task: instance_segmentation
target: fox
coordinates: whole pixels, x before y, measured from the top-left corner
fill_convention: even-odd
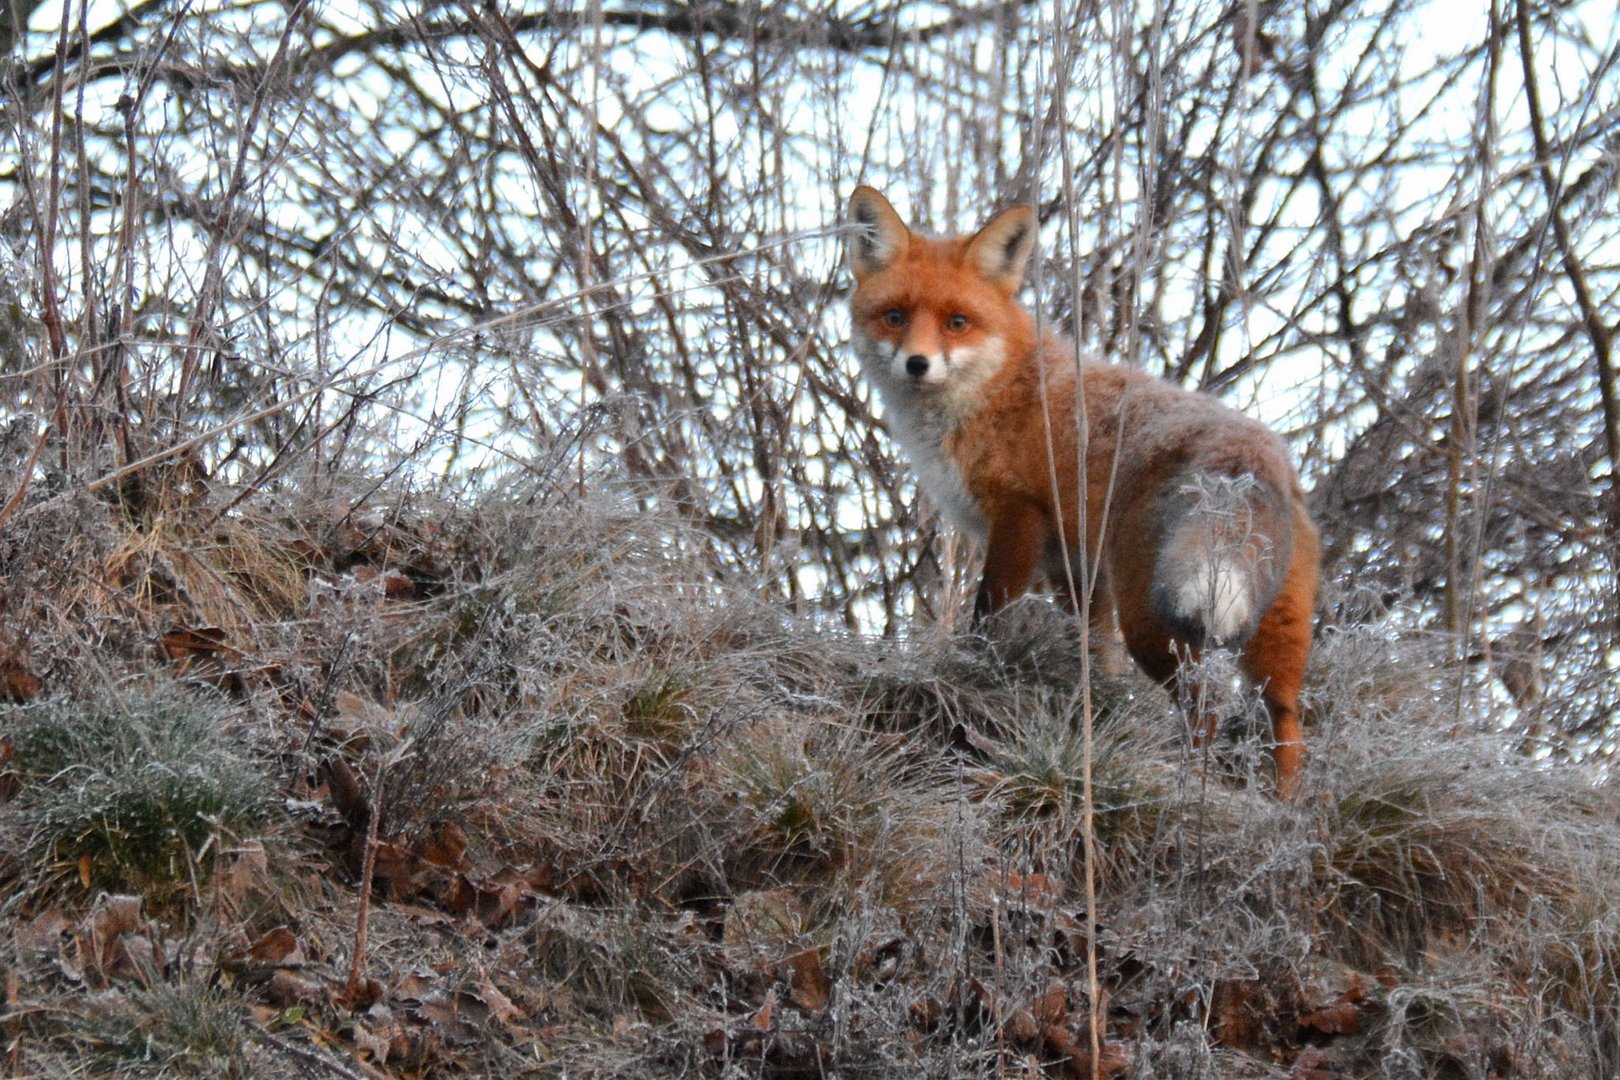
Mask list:
[[[1298,477],[1278,435],[1215,398],[1127,366],[1081,356],[1073,342],[1053,328],[1041,329],[1017,296],[1039,233],[1029,204],[1003,209],[972,235],[936,237],[911,230],[880,191],[861,184],[848,200],[847,260],[855,282],[849,299],[854,353],[882,402],[888,427],[912,463],[919,485],[948,524],[975,539],[986,553],[972,617],[975,625],[1025,592],[1045,583],[1070,612],[1088,611],[1095,641],[1119,640],[1139,668],[1181,701],[1199,701],[1195,663],[1208,648],[1231,649],[1244,679],[1259,690],[1273,727],[1270,748],[1277,797],[1290,800],[1298,789],[1305,758],[1299,699],[1308,661],[1319,574],[1319,542]],[[1215,716],[1190,716],[1193,744],[1205,746],[1215,733]]]

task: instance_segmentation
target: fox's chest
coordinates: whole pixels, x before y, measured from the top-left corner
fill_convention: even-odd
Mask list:
[[[917,410],[901,407],[891,409],[888,415],[889,426],[911,461],[920,488],[939,509],[942,515],[951,526],[981,541],[988,537],[988,525],[981,508],[969,489],[956,456],[949,447],[955,426],[941,418],[932,417]]]

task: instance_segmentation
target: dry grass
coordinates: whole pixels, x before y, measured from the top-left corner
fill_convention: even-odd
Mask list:
[[[349,499],[324,497],[220,516],[201,503],[156,522],[95,503],[72,515],[26,512],[7,529],[20,566],[4,588],[45,689],[2,713],[6,1026],[14,1072],[211,1075],[252,1062],[253,1075],[547,1075],[552,1076],[1089,1075],[1078,658],[1064,622],[1042,603],[1024,605],[983,640],[934,634],[880,642],[802,622],[709,570],[703,542],[668,519],[607,495],[503,492],[468,505],[397,493]],[[1092,759],[1099,850],[1098,949],[1106,1072],[1137,1076],[1500,1076],[1598,1075],[1618,1068],[1620,908],[1608,886],[1620,861],[1614,796],[1570,767],[1528,765],[1436,693],[1433,658],[1366,630],[1324,638],[1314,667],[1312,762],[1300,802],[1281,807],[1265,793],[1262,747],[1251,741],[1192,756],[1164,695],[1134,678],[1096,681]],[[357,884],[373,823],[373,894],[359,1000],[344,988],[357,946]],[[137,800],[136,779],[162,775],[161,799]]]

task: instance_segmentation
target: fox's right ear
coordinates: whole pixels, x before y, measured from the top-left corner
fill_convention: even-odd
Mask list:
[[[872,187],[861,184],[850,197],[848,220],[853,227],[848,238],[849,264],[857,279],[885,268],[905,248],[910,231],[885,197]]]

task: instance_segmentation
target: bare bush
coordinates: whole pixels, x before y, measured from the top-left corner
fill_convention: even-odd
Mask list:
[[[270,1069],[343,1073],[332,1029],[365,1061],[518,1075],[793,1074],[833,1061],[851,1072],[1265,1075],[1274,1062],[1361,1074],[1605,1074],[1617,1070],[1611,795],[1585,782],[1614,756],[1620,583],[1620,411],[1614,387],[1620,38],[1604,4],[1505,0],[1465,16],[1443,3],[834,6],[594,0],[586,5],[137,3],[122,11],[21,0],[0,13],[0,830],[40,846],[2,858],[7,1066],[49,1072],[94,1043],[134,1070],[129,1030],[145,1027],[156,1068],[215,1068],[227,1042],[248,1036]],[[1087,684],[1065,621],[1032,598],[977,639],[955,635],[977,554],[921,501],[844,346],[841,203],[858,180],[890,190],[908,218],[947,232],[1018,200],[1041,216],[1033,307],[1099,353],[1220,395],[1282,430],[1303,467],[1326,547],[1306,801],[1285,809],[1251,790],[1252,739],[1190,757],[1158,691],[1129,678]],[[206,805],[179,814],[209,845],[246,837],[211,889],[180,850],[166,900],[207,929],[180,947],[133,917],[109,929],[79,893],[98,856],[28,824],[66,782],[20,765],[21,702],[80,702],[131,674],[229,700],[228,725],[272,771],[297,842],[274,855]],[[97,1015],[84,988],[127,990]],[[244,1001],[273,1015],[239,1030]]]

